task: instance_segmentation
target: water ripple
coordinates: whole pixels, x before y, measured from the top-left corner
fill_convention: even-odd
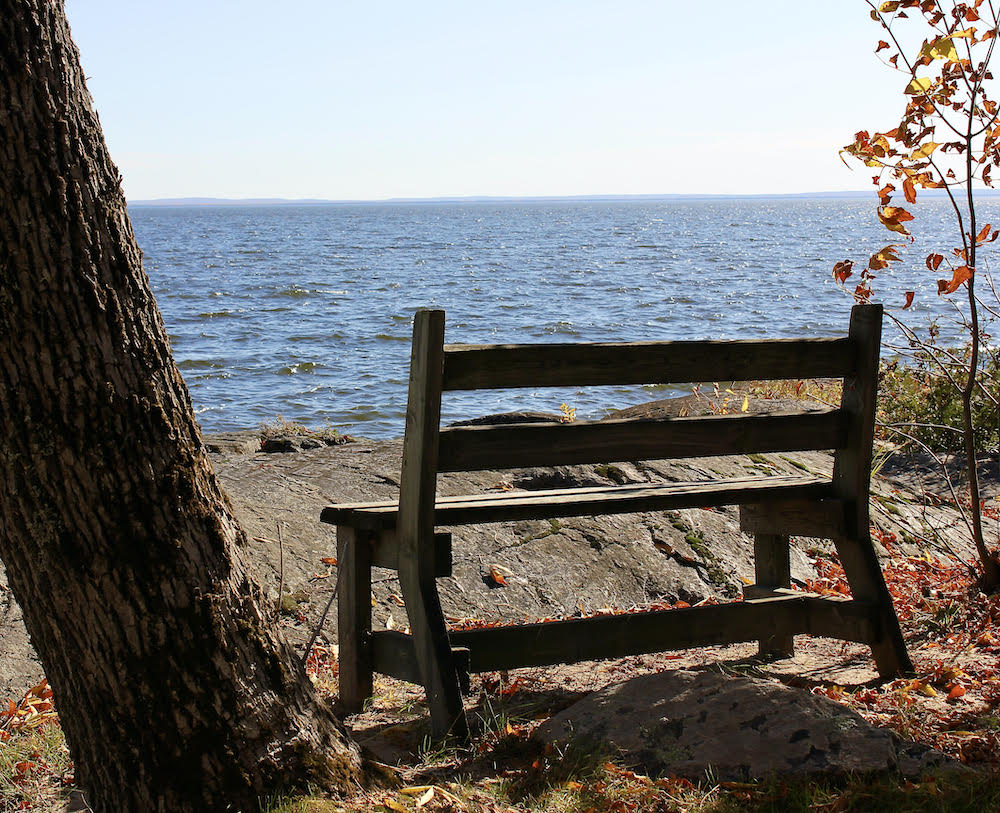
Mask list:
[[[849,255],[860,260],[887,242],[868,199],[824,199],[349,205],[257,207],[133,207],[130,212],[147,271],[203,427],[210,432],[253,426],[276,415],[371,436],[399,435],[402,431],[409,355],[409,324],[418,306],[442,307],[448,311],[448,342],[636,340],[841,334],[851,302],[829,279],[833,264]],[[636,387],[565,391],[542,389],[519,393],[517,403],[501,402],[495,392],[450,395],[443,412],[450,421],[484,411],[527,408],[558,412],[561,402],[572,403],[581,417],[602,415],[611,408],[659,396],[659,392]],[[912,260],[880,278],[890,305],[906,290],[918,291],[913,316],[929,319],[940,308],[934,280],[918,258],[949,245],[933,239],[945,228],[947,212],[943,202],[929,201],[917,216],[924,233],[906,254]],[[986,200],[981,213],[989,219],[1000,217],[997,202]]]

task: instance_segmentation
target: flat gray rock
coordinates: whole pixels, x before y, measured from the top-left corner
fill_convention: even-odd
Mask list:
[[[24,625],[22,611],[13,596],[7,583],[6,574],[0,564],[0,704],[9,699],[19,701],[27,689],[38,684],[44,676],[42,668],[34,651]]]
[[[907,741],[887,730],[874,727],[855,712],[827,698],[786,687],[780,683],[707,671],[681,670],[638,677],[594,693],[549,719],[534,736],[561,749],[570,748],[604,755],[651,776],[674,775],[700,781],[708,774],[718,780],[745,781],[776,775],[841,774],[850,772],[891,771],[914,776],[936,768],[965,769],[960,763],[927,746]]]

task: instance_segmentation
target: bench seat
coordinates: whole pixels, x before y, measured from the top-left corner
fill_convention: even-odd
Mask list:
[[[835,498],[831,480],[814,476],[777,475],[723,480],[697,481],[506,492],[440,497],[435,501],[434,526],[454,526],[508,521],[602,515],[763,503],[769,500],[821,500]],[[395,528],[398,514],[398,501],[341,504],[325,508],[320,515],[324,523],[372,531]]]

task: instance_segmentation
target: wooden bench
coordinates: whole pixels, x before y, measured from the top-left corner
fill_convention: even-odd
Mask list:
[[[468,735],[461,694],[469,673],[606,658],[716,644],[759,640],[762,653],[791,654],[793,635],[807,633],[869,644],[882,678],[913,671],[869,533],[869,487],[882,310],[878,304],[853,307],[847,337],[764,341],[704,341],[476,346],[443,344],[445,316],[442,310],[420,310],[415,317],[399,501],[333,505],[323,510],[321,520],[337,526],[340,589],[339,598],[340,694],[348,710],[358,710],[371,693],[373,670],[425,686],[435,737]],[[451,537],[436,528],[477,523],[666,510],[739,504],[742,530],[754,535],[755,584],[746,588],[743,601],[720,605],[448,632],[434,580],[451,573]],[[442,391],[484,389],[817,378],[843,379],[841,407],[820,412],[439,427]],[[834,450],[833,476],[764,476],[706,482],[679,482],[436,497],[437,472],[615,462],[805,450]],[[850,600],[790,591],[789,534],[834,539],[851,588]],[[371,566],[397,569],[411,633],[371,629]]]

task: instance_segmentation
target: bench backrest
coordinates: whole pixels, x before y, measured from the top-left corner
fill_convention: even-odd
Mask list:
[[[425,529],[433,513],[436,477],[438,472],[808,450],[835,450],[834,483],[839,497],[867,499],[882,316],[882,305],[855,305],[846,337],[768,340],[496,345],[444,345],[444,310],[421,310],[415,315],[400,497],[400,521],[405,525],[407,516]],[[784,380],[807,378],[838,378],[844,380],[841,407],[823,412],[758,415],[747,414],[445,427],[439,427],[442,391],[460,390],[641,384],[674,384],[719,381]]]

